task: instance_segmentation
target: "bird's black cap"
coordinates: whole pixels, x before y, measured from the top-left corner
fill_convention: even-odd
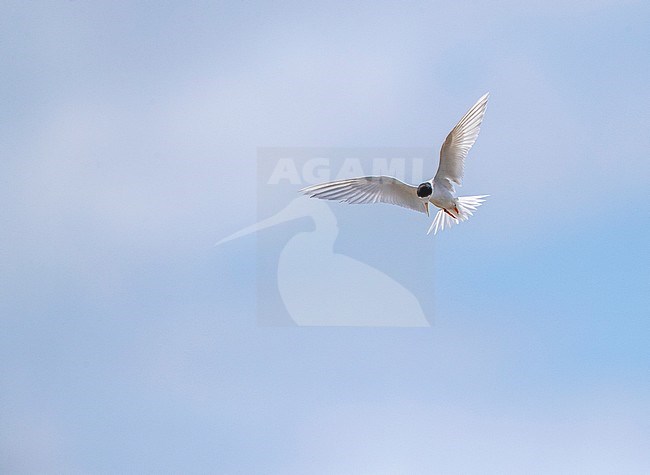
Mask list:
[[[432,193],[432,187],[430,183],[429,182],[425,182],[425,183],[420,184],[417,189],[417,196],[421,198],[429,197]]]

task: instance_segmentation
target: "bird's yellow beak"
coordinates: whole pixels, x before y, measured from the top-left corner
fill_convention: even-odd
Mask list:
[[[424,202],[424,205],[427,216],[429,216],[429,202],[427,201],[428,202]]]

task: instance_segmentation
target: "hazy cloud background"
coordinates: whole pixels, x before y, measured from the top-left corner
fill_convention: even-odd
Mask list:
[[[647,473],[650,468],[650,347],[648,285],[650,102],[650,8],[642,2],[488,2],[339,3],[71,2],[4,2],[0,8],[1,105],[0,159],[0,466],[3,472],[421,473]],[[396,278],[420,295],[435,290],[435,326],[429,329],[262,328],[255,325],[255,237],[225,248],[212,248],[213,242],[255,221],[255,152],[258,146],[437,146],[466,108],[488,89],[492,95],[482,133],[469,158],[463,194],[493,195],[470,222],[435,237],[424,235],[428,221],[392,207],[349,207],[341,221],[338,250],[381,268],[387,246],[405,246],[414,262],[432,259],[431,278],[411,274],[407,262]],[[377,238],[372,246],[354,236],[370,227]]]

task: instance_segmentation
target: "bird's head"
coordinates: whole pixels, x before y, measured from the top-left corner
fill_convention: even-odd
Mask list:
[[[425,200],[429,200],[428,199],[431,195],[433,190],[432,186],[430,182],[425,182],[421,184],[420,184],[417,189],[417,196],[422,199]]]
[[[431,182],[424,182],[419,185],[416,192],[421,201],[422,201],[427,215],[429,215],[428,204],[429,206],[429,198],[433,192],[433,188]]]

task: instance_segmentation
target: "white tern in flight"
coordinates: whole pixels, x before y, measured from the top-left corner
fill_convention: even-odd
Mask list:
[[[352,204],[387,203],[396,205],[429,214],[429,202],[439,209],[427,233],[441,231],[469,218],[488,195],[455,197],[454,184],[461,185],[464,171],[464,161],[470,149],[477,139],[486,108],[489,94],[485,93],[466,113],[448,135],[441,148],[439,166],[436,174],[432,179],[417,186],[409,185],[391,176],[369,176],[340,180],[309,186],[300,190],[309,197],[344,202]]]

